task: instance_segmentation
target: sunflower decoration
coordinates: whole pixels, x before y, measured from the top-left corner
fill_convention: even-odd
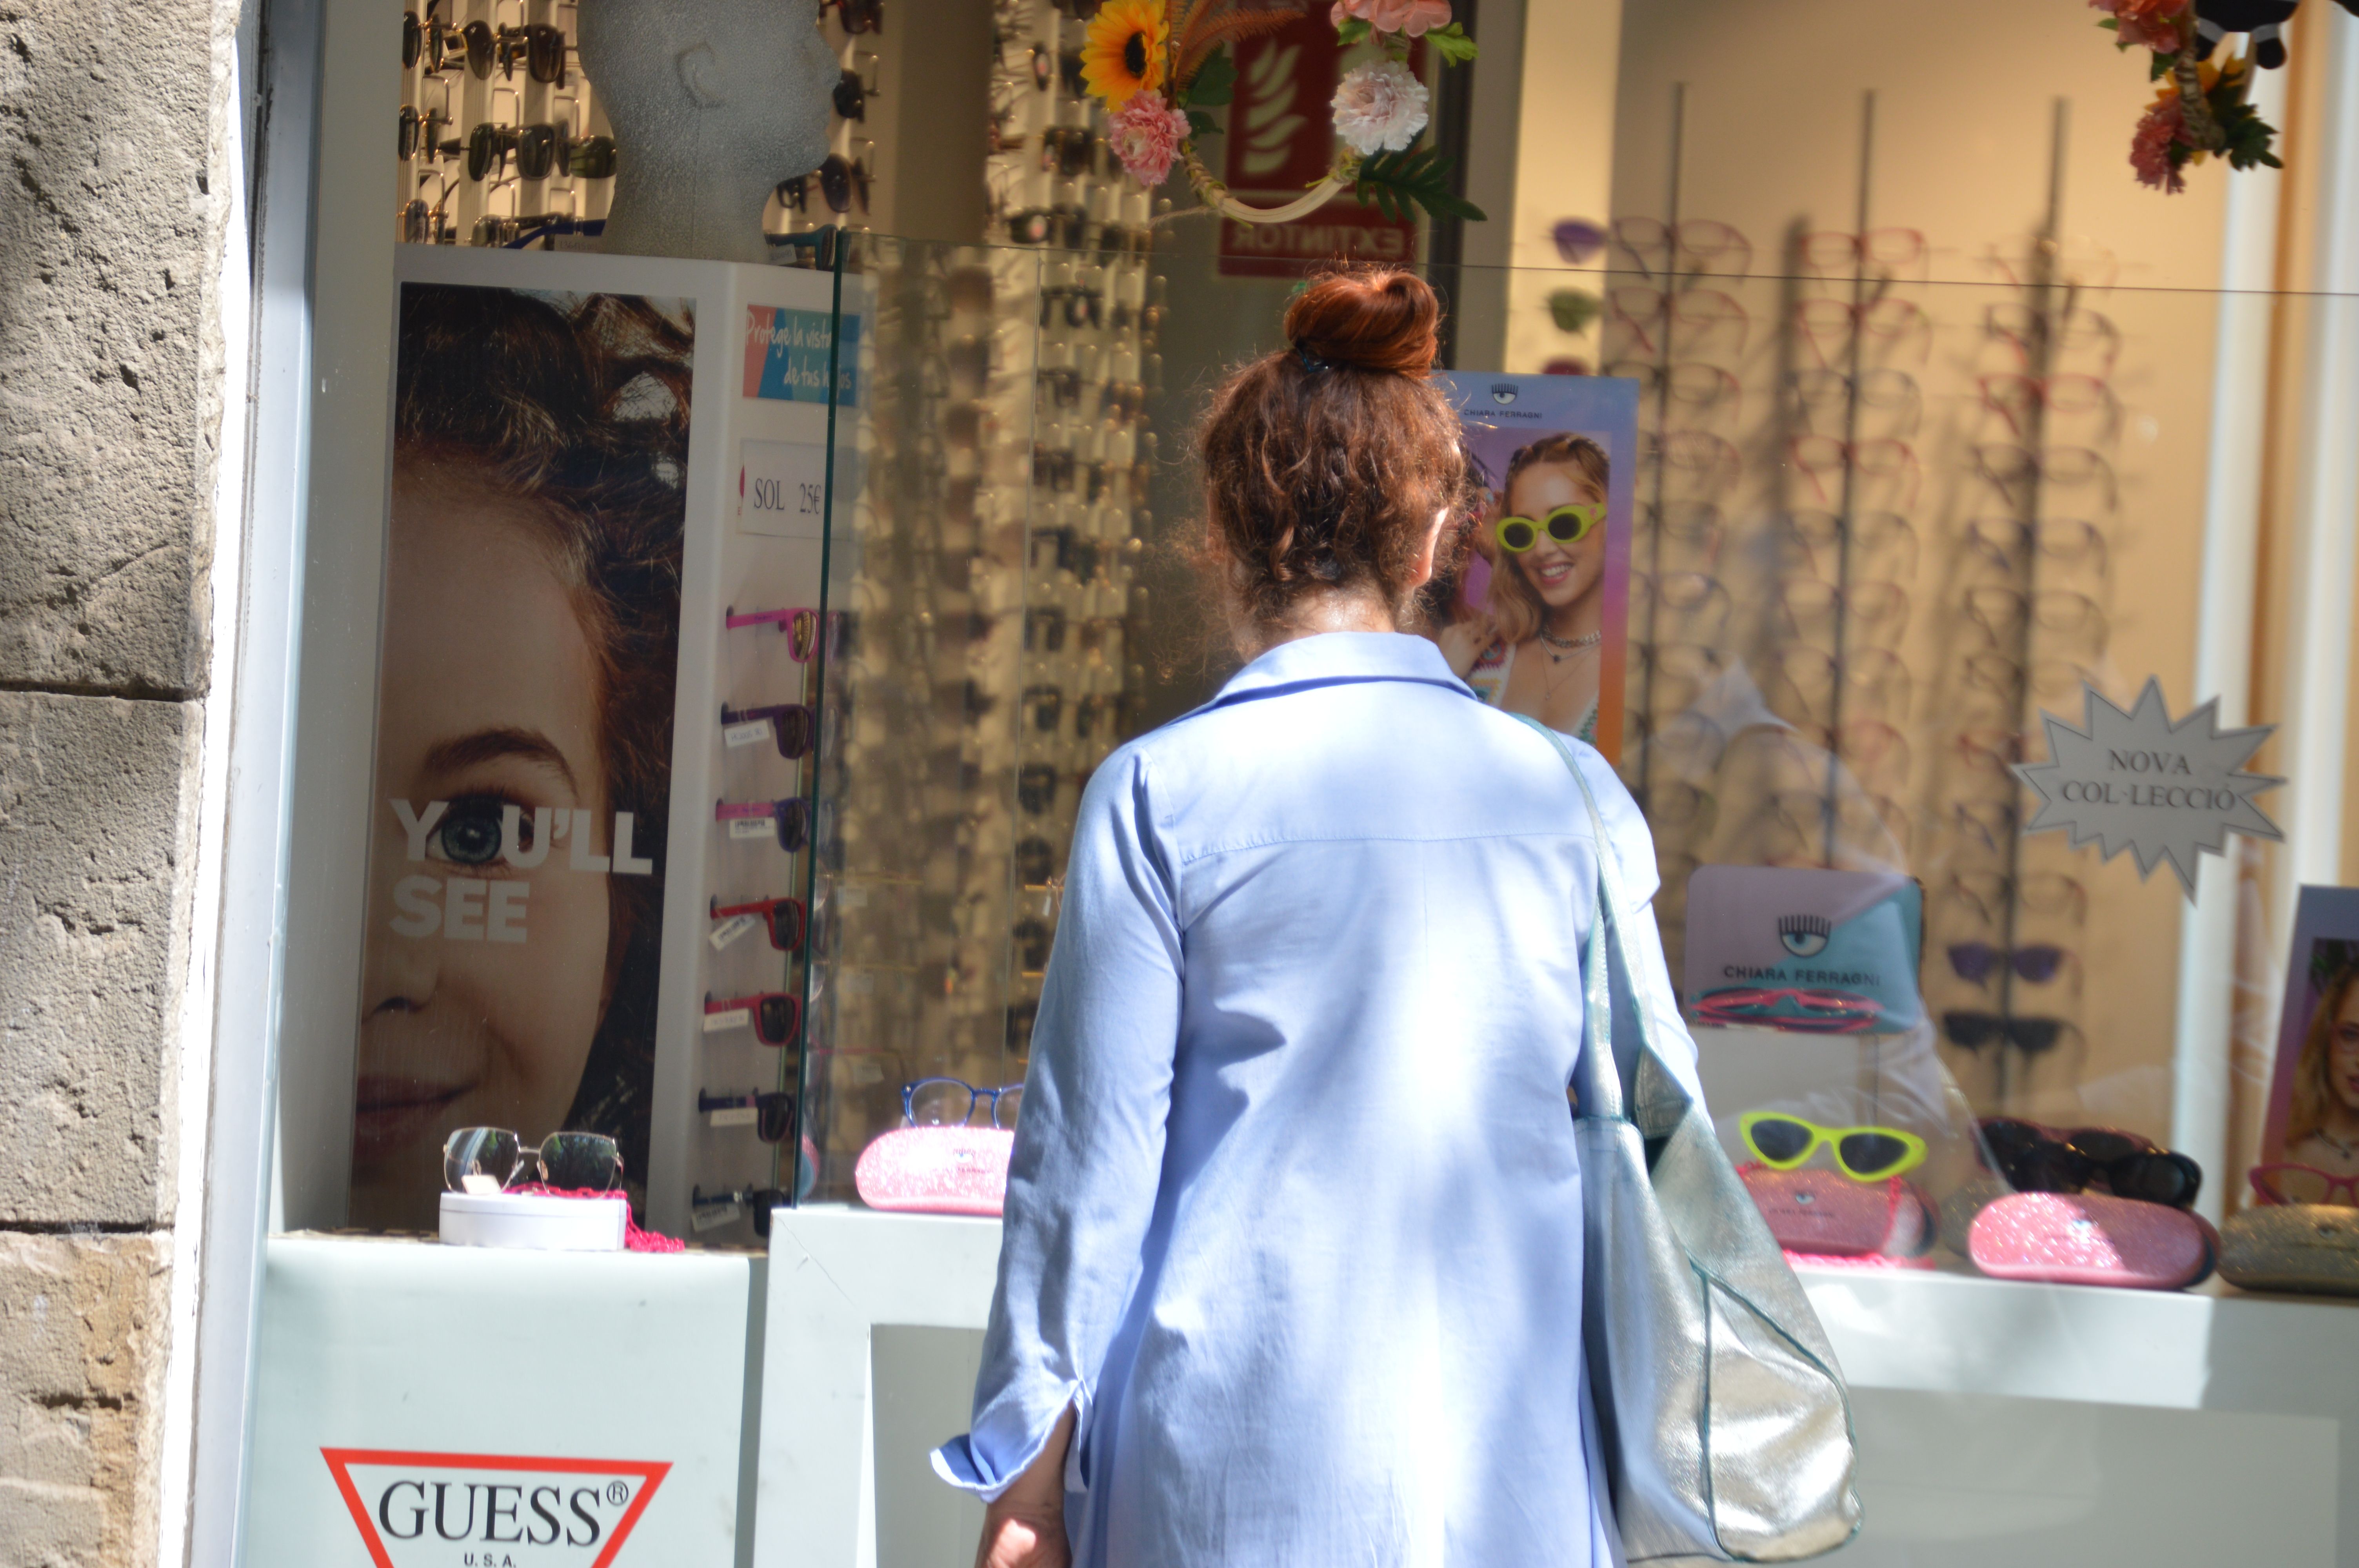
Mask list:
[[[1164,84],[1168,58],[1169,23],[1161,0],[1108,0],[1088,25],[1081,73],[1089,92],[1103,100],[1111,110],[1121,110],[1139,92],[1158,92]]]

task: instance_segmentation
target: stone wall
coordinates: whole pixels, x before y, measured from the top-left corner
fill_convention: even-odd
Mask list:
[[[219,309],[233,0],[0,0],[0,1563],[116,1568],[157,1560],[159,1493],[173,1227],[199,1217],[179,1195],[178,1054],[210,1044],[177,1036],[190,958],[196,861],[200,750],[206,723],[213,496],[223,396]]]

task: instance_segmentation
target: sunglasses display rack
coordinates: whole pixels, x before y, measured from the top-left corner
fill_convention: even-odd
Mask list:
[[[742,1218],[761,1230],[770,1207],[799,1177],[799,1102],[808,987],[810,857],[815,822],[812,757],[833,741],[813,674],[831,621],[814,603],[730,603],[723,611],[717,674],[722,695],[712,723],[712,838],[698,956],[702,982],[696,1118],[701,1129],[689,1217],[698,1231],[709,1233]],[[793,593],[775,566],[757,559],[739,576],[738,589],[772,596]]]
[[[1028,248],[928,244],[855,233],[845,241],[845,289],[874,302],[875,368],[850,530],[839,526],[829,591],[859,629],[855,651],[827,667],[825,701],[845,741],[824,755],[820,790],[830,828],[819,847],[809,1087],[820,1199],[853,1197],[852,1171],[867,1142],[903,1121],[905,1085],[935,1077],[991,1088],[1021,1081],[1080,793],[1092,770],[1128,733],[1139,677],[1126,649],[1147,457],[1140,366],[1151,340],[1147,258]]]
[[[396,237],[403,243],[551,248],[560,238],[600,232],[611,198],[617,150],[595,93],[582,71],[575,45],[577,5],[571,0],[407,0],[399,9],[401,92],[397,154],[400,196],[395,218]]]
[[[762,223],[774,243],[827,226],[857,232],[893,226],[890,196],[882,187],[881,174],[895,153],[899,132],[896,116],[883,111],[892,101],[886,79],[896,74],[899,34],[885,32],[885,0],[832,0],[821,8],[821,28],[837,55],[840,74],[832,93],[829,153],[818,168],[779,182],[766,206]],[[808,264],[816,258],[808,246],[788,252],[786,259]]]
[[[1105,106],[1084,91],[1081,53],[1094,5],[1082,0],[994,0],[985,190],[989,237],[995,243],[1049,247],[1142,263],[1154,251],[1150,197],[1127,179],[1106,143]]]

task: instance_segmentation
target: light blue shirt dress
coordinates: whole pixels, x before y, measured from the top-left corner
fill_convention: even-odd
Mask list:
[[[1427,640],[1405,634],[1332,633],[1282,643],[1243,669],[1211,704],[1114,752],[1085,790],[1016,1136],[998,1280],[970,1432],[935,1453],[943,1477],[991,1499],[1031,1463],[1069,1404],[1081,1412],[1067,1467],[1068,1524],[1081,1568],[1535,1568],[1617,1561],[1582,1368],[1582,1181],[1567,1096],[1581,1036],[1580,952],[1594,907],[1596,845],[1576,787],[1547,740],[1476,699]],[[1597,752],[1576,745],[1635,901],[1651,900],[1657,879],[1649,835],[1629,795]],[[1693,1090],[1693,1050],[1669,989],[1651,911],[1633,906],[1634,961],[1664,1053]]]

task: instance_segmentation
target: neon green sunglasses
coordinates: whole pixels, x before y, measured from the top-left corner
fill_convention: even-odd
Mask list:
[[[1748,1149],[1767,1167],[1784,1172],[1802,1165],[1822,1145],[1831,1145],[1842,1173],[1856,1181],[1875,1182],[1894,1177],[1925,1162],[1929,1147],[1920,1136],[1900,1130],[1877,1126],[1827,1128],[1789,1114],[1755,1109],[1739,1118],[1739,1131]]]
[[[1536,546],[1542,532],[1559,544],[1569,546],[1579,542],[1603,522],[1606,507],[1600,503],[1571,503],[1551,510],[1541,521],[1513,515],[1501,518],[1495,527],[1496,537],[1502,547],[1514,554],[1527,551]]]

